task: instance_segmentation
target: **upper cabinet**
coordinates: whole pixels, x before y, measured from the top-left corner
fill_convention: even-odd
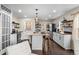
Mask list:
[[[4,6],[5,5],[0,5],[0,51],[1,51],[10,45],[10,40],[11,28],[12,27],[11,25],[12,21],[11,23],[12,19],[12,15],[11,10]],[[0,52],[0,54],[1,54],[1,53]]]

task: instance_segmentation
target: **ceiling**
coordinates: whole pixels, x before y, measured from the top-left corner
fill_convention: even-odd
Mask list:
[[[35,9],[38,9],[38,15],[39,19],[44,20],[48,20],[53,19],[59,16],[60,16],[66,12],[74,8],[79,6],[78,4],[5,4],[5,6],[12,10],[14,16],[18,18],[26,18],[23,16],[27,16],[27,18],[31,18],[35,17]],[[18,10],[22,10],[23,11],[19,13]],[[53,11],[54,9],[55,11],[56,12]]]

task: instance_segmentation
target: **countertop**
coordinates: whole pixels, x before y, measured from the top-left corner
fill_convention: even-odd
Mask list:
[[[62,35],[73,35],[70,33],[65,33],[63,34],[58,32],[54,32]]]
[[[70,33],[64,33],[64,35],[73,35]]]
[[[50,35],[47,33],[32,33],[32,35]]]
[[[32,32],[24,32],[25,35],[33,35],[31,36],[36,35],[42,36],[46,35],[50,35],[50,33],[44,33],[38,32],[40,33]]]

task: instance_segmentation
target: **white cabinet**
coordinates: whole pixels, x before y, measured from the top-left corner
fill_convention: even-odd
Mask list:
[[[32,50],[42,50],[43,37],[42,35],[33,35],[32,38]]]
[[[67,49],[71,49],[71,35],[64,35],[64,47]]]
[[[70,47],[71,43],[71,35],[67,34],[63,35],[58,33],[53,32],[53,40],[58,44],[65,49],[71,49],[71,45]]]
[[[1,51],[4,50],[6,50],[4,49],[10,45],[10,39],[11,27],[12,14],[10,11],[12,10],[10,10],[4,6],[2,5],[0,5],[0,54],[2,54]]]

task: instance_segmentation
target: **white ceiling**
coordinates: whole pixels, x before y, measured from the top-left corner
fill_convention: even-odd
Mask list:
[[[40,10],[38,10],[39,18],[43,20],[47,19],[51,20],[49,19],[53,19],[59,16],[72,9],[79,6],[78,4],[5,4],[5,6],[11,9],[13,13],[13,15],[19,18],[24,18],[25,14],[26,15],[28,19],[29,18],[35,17],[35,10],[36,8]],[[18,11],[20,8],[22,11],[20,14]],[[56,13],[53,13],[53,10],[56,10]],[[52,16],[49,16],[50,15]]]

